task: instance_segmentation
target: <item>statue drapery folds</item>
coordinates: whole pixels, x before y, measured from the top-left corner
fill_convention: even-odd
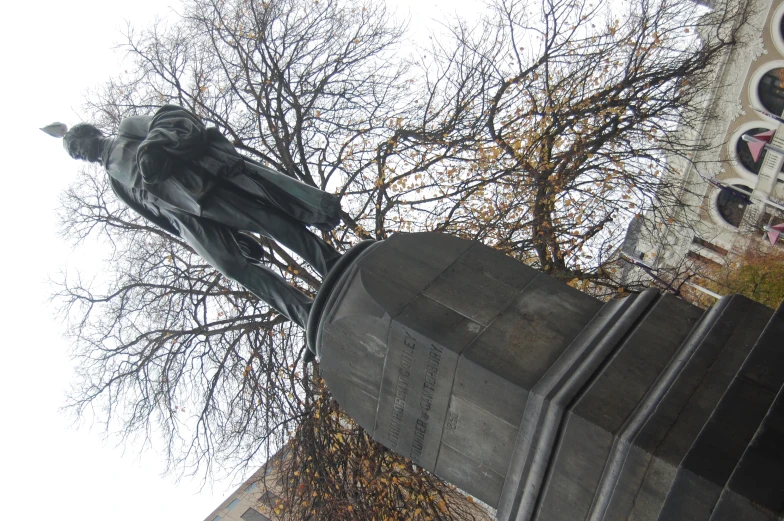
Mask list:
[[[126,118],[121,122],[117,137],[104,153],[107,160],[104,165],[111,176],[126,175],[131,177],[122,184],[146,189],[166,202],[177,201],[176,207],[197,215],[201,215],[201,202],[221,179],[251,194],[261,197],[269,204],[300,222],[324,230],[333,229],[340,221],[340,205],[336,196],[315,188],[240,155],[229,141],[215,128],[206,128],[194,114],[180,107],[165,104],[152,116],[137,116]],[[117,146],[130,147],[129,151],[113,151]]]
[[[152,223],[185,240],[192,248],[226,276],[240,283],[262,300],[304,328],[313,300],[258,261],[260,249],[243,231],[255,232],[272,238],[301,257],[323,276],[341,255],[308,229],[308,225],[327,232],[340,222],[339,198],[258,163],[239,154],[231,143],[215,128],[206,128],[196,115],[178,106],[164,105],[152,116],[133,116],[121,120],[117,135],[106,138],[90,124],[77,126],[65,133],[64,144],[71,157],[102,163],[111,179],[111,186],[119,198]]]

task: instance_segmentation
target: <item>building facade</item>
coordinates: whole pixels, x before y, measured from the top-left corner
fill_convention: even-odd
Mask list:
[[[271,458],[267,463],[250,477],[231,494],[212,512],[203,521],[273,521],[277,519],[276,511],[280,513],[282,506],[281,495],[282,497],[281,481],[278,471],[279,454]]]
[[[622,249],[623,253],[668,276],[672,280],[702,264],[723,265],[750,249],[761,250],[782,249],[783,239],[775,246],[770,245],[764,228],[784,222],[784,154],[765,149],[756,159],[744,137],[772,131],[771,146],[784,149],[784,133],[778,120],[764,113],[784,115],[784,0],[751,0],[754,12],[742,33],[743,44],[733,50],[715,73],[716,91],[706,100],[705,109],[718,115],[698,131],[693,131],[687,138],[709,145],[689,158],[670,158],[675,170],[681,173],[681,201],[687,209],[667,222],[652,222],[651,212],[642,217],[645,222],[632,222]],[[627,266],[625,280],[646,277],[641,271]]]

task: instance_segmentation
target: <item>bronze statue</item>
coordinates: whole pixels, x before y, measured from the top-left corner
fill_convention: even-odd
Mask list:
[[[239,234],[241,230],[259,233],[272,238],[301,257],[323,276],[341,255],[306,227],[313,226],[321,230],[331,230],[341,221],[338,197],[305,184],[239,154],[231,143],[215,128],[206,128],[194,114],[178,106],[165,105],[152,116],[134,116],[123,119],[115,136],[104,136],[94,125],[78,124],[66,132],[63,124],[54,124],[41,130],[63,137],[63,145],[72,158],[101,163],[110,177],[110,183],[118,197],[151,222],[186,241],[193,249],[224,275],[238,282],[272,307],[302,327],[306,326],[312,299],[257,261],[258,245]]]

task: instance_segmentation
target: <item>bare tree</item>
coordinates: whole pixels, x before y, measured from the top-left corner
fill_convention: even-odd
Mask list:
[[[728,51],[738,43],[739,29],[750,14],[747,3],[721,5],[711,12],[696,4],[664,0],[632,2],[622,7],[590,2],[544,1],[541,5],[512,0],[497,0],[492,17],[471,34],[460,27],[454,33],[456,44],[468,55],[494,65],[485,80],[484,121],[488,140],[479,144],[462,177],[476,184],[442,207],[438,215],[439,228],[475,237],[568,282],[606,286],[612,293],[622,285],[609,271],[631,218],[648,210],[654,221],[666,222],[679,212],[686,212],[680,178],[695,153],[710,147],[691,136],[716,117],[707,103],[720,86],[716,76]]]
[[[304,182],[341,195],[345,225],[323,237],[341,250],[363,237],[385,238],[391,232],[436,230],[480,240],[585,290],[618,292],[617,253],[629,219],[645,211],[664,214],[684,208],[672,157],[685,159],[706,146],[688,135],[714,116],[702,109],[716,87],[715,71],[725,53],[738,43],[738,30],[748,15],[746,4],[721,6],[710,12],[693,4],[663,0],[636,0],[620,11],[584,0],[498,1],[478,25],[455,21],[449,34],[411,57],[400,44],[405,27],[394,24],[382,4],[328,0],[188,0],[180,20],[139,31],[129,28],[123,46],[132,67],[87,96],[86,114],[110,133],[124,116],[150,112],[163,103],[182,104],[225,133],[242,152]],[[54,283],[81,368],[71,396],[76,413],[94,412],[103,423],[126,437],[162,438],[171,470],[198,473],[205,469],[242,470],[294,439],[287,517],[299,519],[316,509],[319,519],[343,519],[355,508],[359,519],[406,510],[405,519],[448,519],[475,513],[469,501],[439,480],[376,444],[337,409],[315,373],[302,368],[303,334],[234,282],[224,279],[180,241],[145,222],[116,202],[101,172],[88,170],[62,198],[63,235],[77,243],[97,234],[113,245],[107,276],[97,285],[67,274]],[[270,239],[258,236],[267,263],[304,291],[316,292],[321,281],[309,268]]]
[[[170,469],[182,472],[241,470],[273,453],[315,417],[311,376],[302,375],[303,334],[247,291],[218,274],[181,241],[148,224],[116,201],[102,171],[88,169],[62,199],[62,234],[77,244],[96,234],[113,244],[109,275],[100,289],[68,275],[57,281],[57,298],[69,321],[80,369],[70,403],[78,415],[91,413],[126,439],[139,436],[150,442],[162,436]],[[130,28],[124,49],[136,67],[88,96],[89,117],[110,133],[124,116],[149,112],[164,102],[183,104],[231,137],[238,149],[302,181],[343,195],[347,228],[324,238],[343,249],[364,232],[351,216],[370,222],[374,206],[365,200],[366,184],[372,186],[376,163],[412,105],[408,62],[392,59],[402,30],[390,24],[382,7],[366,4],[310,3],[288,0],[273,2],[190,2],[182,20],[171,28],[158,24],[136,35]],[[412,489],[436,492],[421,503],[425,509],[448,517],[456,500],[468,501],[444,483],[390,452],[385,458]],[[259,237],[267,263],[305,291],[317,291],[320,281],[306,266],[270,239]],[[442,496],[455,499],[445,509],[439,506]],[[356,453],[358,463],[369,454]]]
[[[409,461],[379,445],[360,427],[349,418],[329,396],[323,382],[317,376],[311,380],[309,413],[300,424],[297,434],[287,449],[288,459],[284,465],[284,495],[280,502],[281,519],[311,521],[326,519],[386,519],[490,521],[489,513],[473,499],[419,467],[410,465]]]
[[[222,461],[231,464],[244,463],[269,445],[279,446],[295,428],[303,409],[298,390],[302,388],[297,374],[288,368],[297,365],[302,333],[260,302],[248,291],[223,277],[179,240],[152,226],[114,202],[110,188],[102,176],[84,175],[79,185],[62,196],[68,235],[78,239],[97,232],[104,235],[115,246],[109,263],[108,284],[98,293],[82,279],[65,277],[58,284],[58,295],[65,313],[71,318],[69,332],[74,340],[79,373],[72,392],[72,404],[79,414],[92,410],[107,427],[117,421],[125,437],[163,435],[168,463],[184,471]]]

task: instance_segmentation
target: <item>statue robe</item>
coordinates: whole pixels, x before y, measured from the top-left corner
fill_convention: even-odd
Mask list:
[[[135,116],[126,118],[121,122],[117,136],[105,147],[102,162],[111,177],[127,187],[145,190],[173,208],[198,216],[202,214],[203,203],[218,183],[225,182],[289,216],[298,222],[325,230],[333,229],[340,222],[340,205],[336,196],[310,186],[240,155],[229,141],[215,128],[206,128],[194,114],[178,106],[164,105],[152,116]],[[162,154],[172,159],[172,167],[169,172],[143,172],[139,165],[144,154]]]
[[[152,223],[185,240],[191,247],[224,275],[240,283],[272,307],[301,326],[306,326],[312,299],[257,261],[263,254],[254,238],[241,234],[240,229],[261,233],[274,238],[300,256],[324,276],[340,255],[334,249],[307,229],[308,224],[328,231],[340,222],[338,197],[307,185],[241,156],[226,138],[214,128],[205,128],[195,115],[179,107],[167,105],[158,110],[154,116],[138,116],[126,118],[121,122],[118,134],[104,146],[102,162],[110,177],[112,187],[119,198]],[[143,168],[139,165],[163,164],[161,157],[169,160],[168,168]]]

